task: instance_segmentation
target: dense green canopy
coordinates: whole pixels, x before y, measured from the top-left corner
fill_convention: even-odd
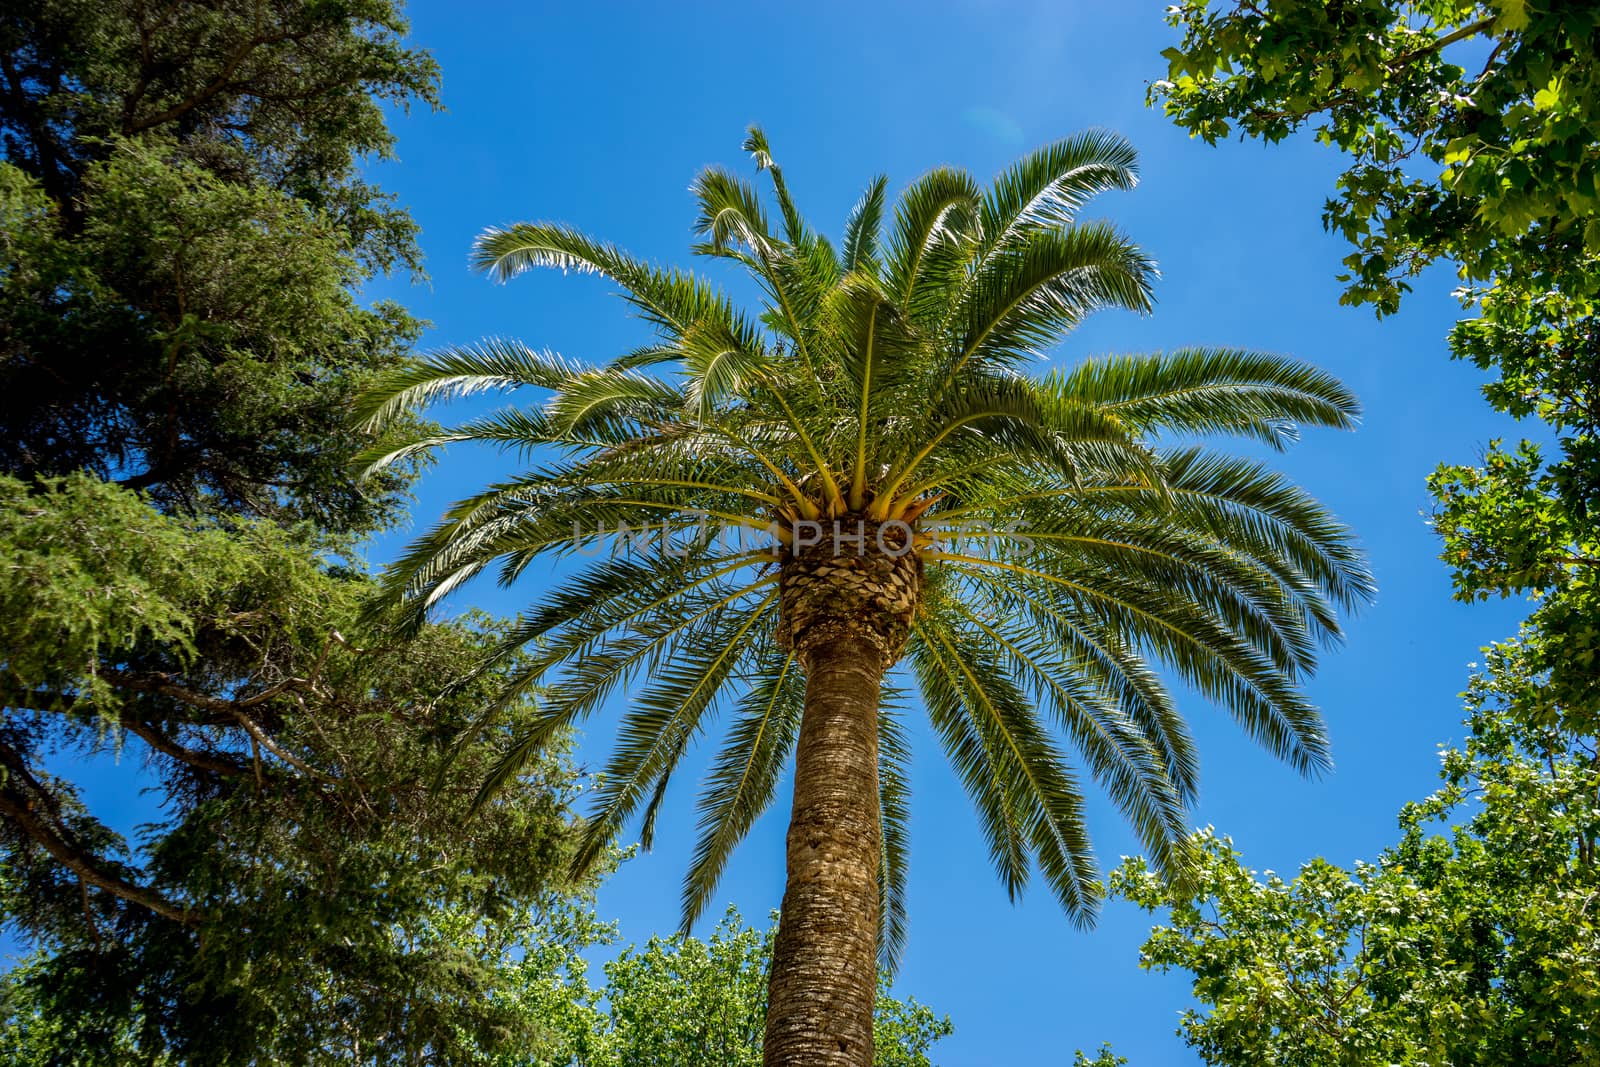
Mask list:
[[[390,2],[9,3],[0,17],[0,554],[0,919],[36,953],[5,981],[3,1048],[17,1062],[164,1063],[410,1062],[425,1053],[452,1064],[538,1041],[540,1022],[516,1004],[505,956],[563,932],[529,924],[562,891],[574,771],[553,751],[467,823],[470,790],[432,788],[455,735],[503,683],[492,675],[454,685],[497,639],[485,618],[426,628],[402,645],[364,628],[358,615],[372,588],[352,562],[354,541],[399,514],[408,472],[358,487],[348,460],[371,440],[348,423],[348,404],[365,380],[400,361],[418,328],[398,307],[362,307],[351,290],[374,270],[417,261],[408,216],[357,176],[361,158],[389,147],[383,104],[434,98],[435,66],[400,40],[405,25]],[[115,758],[121,778],[150,785],[160,806],[141,827],[94,805],[77,783],[104,775]],[[456,754],[457,766],[486,771],[505,746],[490,737]]]
[[[389,0],[325,4],[236,0],[158,5],[29,0],[0,15],[0,270],[0,470],[25,478],[84,469],[149,492],[161,506],[309,516],[328,528],[366,529],[394,515],[396,481],[358,493],[342,465],[359,441],[341,416],[364,376],[401,358],[417,327],[397,306],[360,307],[349,288],[375,269],[417,262],[413,223],[386,196],[359,178],[357,163],[393,143],[380,110],[385,101],[434,100],[436,70],[430,58],[402,44],[403,21]]]

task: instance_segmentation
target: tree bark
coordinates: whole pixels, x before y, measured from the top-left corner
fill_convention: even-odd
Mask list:
[[[763,1060],[765,1067],[871,1067],[880,897],[878,878],[881,848],[878,779],[878,709],[885,657],[876,643],[862,634],[839,634],[800,650],[808,679],[796,760],[793,807],[787,838],[787,881],[772,962]]]

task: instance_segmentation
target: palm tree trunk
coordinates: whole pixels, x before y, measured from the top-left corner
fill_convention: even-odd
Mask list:
[[[841,634],[804,650],[808,684],[796,757],[793,808],[787,838],[787,882],[773,955],[763,1060],[765,1067],[871,1067],[880,897],[878,878],[881,852],[878,780],[878,708],[885,665],[880,647],[864,636]]]

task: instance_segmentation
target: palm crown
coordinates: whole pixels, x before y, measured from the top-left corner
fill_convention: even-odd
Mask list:
[[[768,804],[797,741],[805,698],[807,638],[838,617],[868,636],[888,673],[877,749],[884,949],[892,957],[903,940],[908,750],[897,694],[913,689],[978,812],[994,866],[1013,895],[1036,869],[1075,920],[1093,915],[1097,877],[1082,811],[1085,775],[1109,792],[1158,865],[1176,865],[1197,775],[1192,740],[1157,665],[1228,711],[1260,743],[1304,772],[1327,765],[1322,719],[1298,690],[1321,643],[1338,635],[1338,611],[1372,589],[1350,534],[1311,498],[1265,466],[1193,445],[1204,434],[1238,434],[1281,448],[1299,424],[1350,427],[1357,403],[1330,375],[1278,356],[1215,348],[1094,360],[1037,378],[1023,369],[1097,308],[1148,309],[1154,264],[1111,225],[1077,219],[1093,194],[1135,184],[1134,152],[1116,135],[1089,131],[1026,156],[984,190],[962,171],[940,167],[912,183],[890,209],[883,177],[868,185],[835,246],[802,220],[759,129],[745,145],[771,182],[774,219],[751,183],[715,167],[696,180],[698,254],[737,261],[763,290],[760,313],[743,312],[699,276],[649,265],[564,225],[523,224],[484,233],[474,262],[502,280],[540,265],[604,274],[655,329],[651,344],[595,367],[501,340],[436,352],[386,380],[362,413],[375,430],[410,408],[480,390],[533,386],[549,399],[391,443],[366,458],[373,470],[452,441],[484,441],[528,451],[536,467],[459,503],[390,570],[390,596],[411,619],[489,565],[509,584],[534,560],[574,549],[574,532],[648,526],[663,532],[667,551],[623,552],[573,565],[566,579],[520,618],[507,643],[534,651],[519,686],[539,689],[543,719],[483,787],[490,791],[562,730],[603,707],[621,685],[629,694],[576,859],[584,867],[638,814],[647,845],[671,774],[699,736],[724,719],[723,741],[699,798],[699,841],[682,893],[686,926],[705,908],[731,851]],[[706,523],[764,531],[756,537],[703,537]],[[876,547],[838,557],[839,530]]]

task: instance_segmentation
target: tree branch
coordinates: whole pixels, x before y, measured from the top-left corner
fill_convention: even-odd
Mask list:
[[[177,684],[172,675],[161,673],[138,674],[105,667],[100,673],[119,687],[166,696],[193,707],[220,713],[232,719],[241,709],[253,707],[293,690],[309,689],[313,683],[310,679],[295,677],[287,678],[251,696],[234,700],[214,696]]]
[[[120,723],[126,730],[145,741],[152,749],[190,766],[228,776],[244,776],[250,772],[243,765],[219,755],[187,747],[148,724],[132,717],[124,717]]]
[[[6,784],[0,790],[0,813],[82,881],[183,925],[197,925],[198,917],[155,891],[135,885],[116,873],[105,869],[105,859],[76,844],[69,828],[61,824],[54,799],[29,771],[20,754],[8,746],[0,745],[0,761],[8,771]]]
[[[235,74],[249,56],[261,47],[296,38],[300,33],[285,31],[279,33],[250,38],[228,58],[219,74],[208,84],[186,99],[158,113],[139,119],[127,118],[124,123],[123,134],[134,134],[169,122],[181,117],[229,87]]]

